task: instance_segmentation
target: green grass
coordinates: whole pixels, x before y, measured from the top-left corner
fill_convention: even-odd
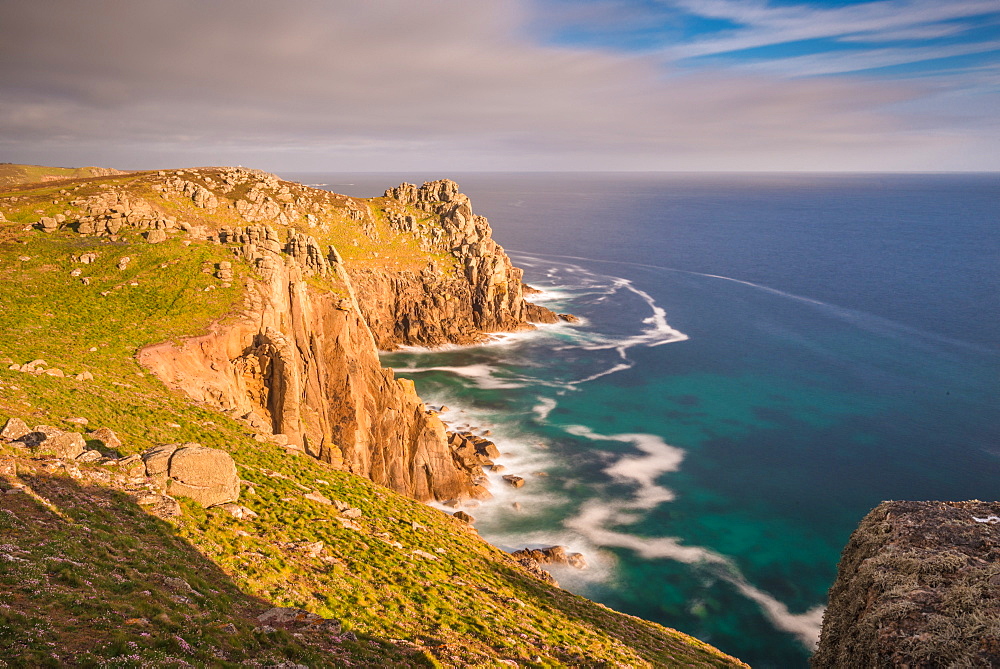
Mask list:
[[[456,519],[355,476],[257,440],[247,427],[170,391],[134,361],[135,351],[146,344],[202,333],[210,323],[232,317],[254,272],[224,247],[204,242],[182,245],[178,234],[163,244],[146,244],[134,230],[116,242],[63,231],[49,234],[22,230],[26,212],[54,195],[46,191],[2,209],[14,223],[0,224],[0,356],[20,364],[39,358],[69,374],[91,371],[94,381],[20,373],[0,364],[0,422],[13,415],[29,423],[79,429],[65,419],[85,416],[91,428],[110,426],[123,440],[122,454],[139,452],[154,444],[193,441],[231,452],[247,485],[240,502],[260,515],[243,521],[183,500],[184,515],[166,522],[149,516],[113,486],[96,484],[103,465],[81,465],[81,480],[3,445],[0,453],[17,454],[24,479],[53,506],[47,507],[25,495],[5,495],[0,521],[1,550],[15,559],[0,561],[0,608],[0,645],[15,644],[5,666],[179,666],[182,661],[201,666],[233,666],[246,660],[270,661],[285,658],[312,666],[503,666],[502,659],[527,667],[588,666],[733,666],[733,659],[681,633],[610,610],[535,579]],[[319,635],[316,639],[256,630],[255,615],[274,605],[300,607],[341,621],[359,640]],[[379,260],[406,266],[427,261],[412,237],[384,229]],[[343,528],[334,507],[304,499],[303,493],[314,490],[361,510],[360,530]],[[236,278],[227,290],[205,269],[224,258],[233,261]],[[155,172],[106,179],[144,192]],[[358,233],[345,221],[333,222],[323,241],[343,240]],[[218,225],[230,212],[215,217],[176,201],[176,212]],[[182,578],[195,590],[181,601],[163,577]],[[316,558],[294,546],[321,540],[325,547]],[[99,254],[93,265],[73,264],[72,255]],[[76,267],[92,280],[87,287],[69,273]],[[132,259],[124,272],[116,267],[123,255]],[[310,290],[326,290],[325,281],[312,281]],[[356,247],[360,263],[366,247]]]

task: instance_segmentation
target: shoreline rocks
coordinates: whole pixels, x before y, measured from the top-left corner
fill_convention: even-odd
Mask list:
[[[511,554],[517,559],[529,558],[542,565],[552,564],[569,566],[580,570],[588,568],[588,564],[582,554],[577,552],[570,553],[565,546],[555,545],[546,548],[536,549],[529,549],[527,548],[515,551]]]

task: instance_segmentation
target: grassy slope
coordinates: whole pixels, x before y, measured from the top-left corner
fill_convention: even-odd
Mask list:
[[[36,473],[24,478],[53,504],[48,508],[22,495],[3,495],[0,527],[0,583],[0,646],[17,648],[8,665],[170,666],[172,658],[213,665],[290,656],[311,666],[497,666],[504,657],[525,666],[731,666],[734,660],[686,635],[612,611],[534,579],[451,517],[359,478],[255,440],[249,429],[221,414],[193,405],[144,373],[131,356],[143,344],[196,333],[233,310],[251,270],[234,262],[237,278],[230,289],[202,290],[219,282],[202,269],[230,255],[223,247],[202,243],[183,246],[177,236],[162,245],[145,244],[134,230],[116,243],[63,231],[47,235],[23,226],[41,215],[69,209],[60,186],[21,191],[28,199],[0,205],[10,222],[0,225],[0,358],[22,363],[39,358],[69,374],[91,371],[93,382],[20,373],[0,365],[0,421],[15,415],[29,423],[80,429],[64,419],[80,416],[117,431],[124,441],[123,454],[138,452],[155,443],[193,441],[231,451],[251,489],[240,500],[260,517],[244,521],[186,503],[184,515],[167,523],[148,516],[122,493],[78,481],[35,461]],[[342,621],[359,639],[314,638],[256,631],[253,616],[273,605],[298,606]],[[313,490],[361,509],[360,530],[342,528],[334,508],[304,499],[304,492]],[[164,575],[185,579],[197,593],[178,593],[163,581]],[[321,557],[313,557],[291,544],[320,541],[325,545]],[[207,215],[184,202],[170,204],[190,221]],[[144,188],[141,174],[98,180]],[[74,264],[69,257],[92,251],[99,255],[93,265]],[[69,274],[77,266],[92,280],[88,287]],[[328,235],[332,238],[353,234],[344,223]],[[127,271],[119,271],[116,264],[123,255],[132,258]],[[100,186],[89,180],[80,192]]]
[[[0,168],[0,188],[8,188],[36,183],[85,178],[97,176],[102,172],[100,168],[87,167],[79,168],[67,168],[1,163]]]

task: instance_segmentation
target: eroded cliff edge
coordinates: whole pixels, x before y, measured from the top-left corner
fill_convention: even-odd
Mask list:
[[[494,332],[510,332],[532,327],[532,323],[552,323],[559,320],[555,313],[524,300],[523,270],[514,267],[502,247],[492,239],[492,231],[486,218],[473,213],[469,198],[458,191],[458,185],[449,179],[417,185],[404,183],[385,192],[383,215],[393,230],[414,235],[422,251],[455,259],[453,264],[431,261],[419,273],[411,271],[391,272],[362,266],[352,269],[351,277],[366,319],[380,348],[387,351],[401,345],[435,346],[447,343],[467,344],[481,341]]]
[[[897,667],[1000,667],[1000,502],[893,502],[883,502],[863,519],[844,550],[825,614],[820,642],[811,664],[816,668]]]
[[[168,178],[160,187],[161,194],[181,193],[205,210],[232,209],[250,225],[189,226],[188,234],[231,247],[235,258],[251,265],[242,312],[199,338],[147,347],[139,353],[139,361],[170,386],[198,401],[241,418],[267,437],[419,500],[487,497],[482,470],[450,444],[444,424],[426,408],[411,384],[379,365],[378,350],[405,344],[434,345],[482,341],[490,332],[519,330],[558,319],[552,312],[524,301],[522,274],[493,240],[487,219],[472,214],[468,199],[447,179],[417,186],[402,184],[374,204],[310,189],[278,181],[273,175],[231,170],[220,178],[194,171],[201,183]],[[332,243],[324,247],[317,238],[342,236],[350,229],[353,255],[346,260]],[[227,189],[252,196],[226,205]],[[129,212],[145,211],[149,204],[128,201]],[[216,270],[231,276],[231,267]],[[295,215],[306,220],[296,226]]]

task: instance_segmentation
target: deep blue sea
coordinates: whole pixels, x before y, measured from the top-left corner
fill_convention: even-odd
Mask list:
[[[891,499],[998,499],[1000,487],[1000,175],[366,174],[286,175],[349,195],[372,196],[404,180],[416,183],[445,176],[457,180],[519,266],[545,306],[581,316],[582,324],[548,326],[480,347],[388,354],[383,361],[414,381],[427,402],[449,406],[445,418],[456,428],[488,429],[505,454],[499,461],[528,482],[517,491],[494,480],[495,499],[471,511],[483,536],[505,549],[562,543],[588,558],[589,569],[554,571],[563,586],[614,608],[688,632],[758,667],[806,667],[840,552],[860,519],[880,501]]]

